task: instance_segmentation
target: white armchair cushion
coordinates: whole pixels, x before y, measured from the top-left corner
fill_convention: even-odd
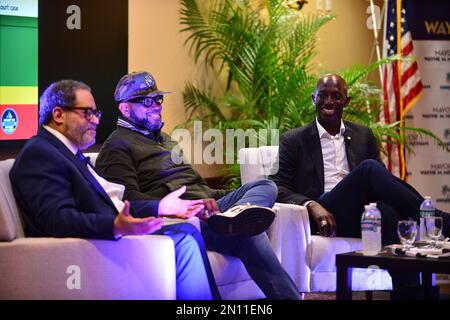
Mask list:
[[[346,238],[338,237],[332,238],[313,235],[311,237],[311,241],[309,255],[309,264],[312,272],[336,272],[335,259],[336,254],[354,251],[363,249],[362,248],[361,240],[357,238]]]
[[[268,231],[269,238],[274,249],[283,267],[288,273],[296,285],[300,292],[308,292],[310,287],[309,279],[310,277],[310,268],[308,264],[307,255],[308,245],[311,241],[309,226],[308,213],[306,207],[289,204],[275,203],[274,208],[276,212],[275,219]]]
[[[90,240],[74,238],[22,238],[9,242],[0,242],[0,299],[176,299],[175,270],[175,255],[173,242],[170,237],[150,235],[151,236],[125,236],[120,241]],[[79,267],[80,283],[80,289],[69,289],[67,285],[70,276],[75,274],[66,272],[70,266]]]
[[[175,254],[172,238],[165,236],[127,236],[118,241],[95,240],[72,238],[38,238],[24,237],[23,226],[17,204],[12,191],[9,175],[14,159],[0,161],[0,241],[0,257],[0,299],[176,299],[175,272]],[[67,286],[67,280],[72,275],[67,273],[69,266],[79,267],[81,288],[70,290]]]
[[[14,162],[14,159],[8,159],[0,162],[0,241],[11,241],[18,237],[23,237],[24,233],[16,201],[12,191],[12,188],[9,177],[9,172]]]
[[[239,150],[238,155],[238,162],[240,165],[241,181],[242,185],[249,182],[265,178],[265,176],[261,166],[261,160],[259,150],[258,148],[244,148]]]

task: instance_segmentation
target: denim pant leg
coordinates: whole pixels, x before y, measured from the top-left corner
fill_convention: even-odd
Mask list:
[[[233,191],[216,201],[221,212],[225,212],[230,208],[234,206],[239,205],[250,203],[250,204],[255,205],[271,208],[276,200],[277,194],[277,188],[274,182],[270,180],[259,180],[252,182],[248,183]]]
[[[298,300],[300,297],[296,286],[287,273],[283,268],[273,250],[266,233],[265,232],[254,236],[232,235],[220,235],[212,231],[205,222],[201,222],[201,228],[203,237],[204,237],[207,250],[215,251],[224,254],[240,258],[250,276],[269,299]]]
[[[216,297],[214,293],[218,291],[214,280],[209,262],[207,258],[204,243],[200,232],[192,225],[188,223],[179,223],[165,226],[153,234],[165,235],[171,237],[174,242],[175,247],[176,267],[176,296],[177,300],[210,300]],[[157,272],[164,272],[164,270],[160,270]]]

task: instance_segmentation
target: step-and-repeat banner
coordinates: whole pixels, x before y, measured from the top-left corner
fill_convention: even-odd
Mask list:
[[[424,88],[423,95],[407,114],[406,125],[430,129],[450,147],[450,14],[450,0],[431,0],[427,1],[411,0],[407,2],[407,20],[414,40],[413,44]],[[408,137],[415,153],[407,153],[407,167],[409,178],[409,183],[415,187],[422,195],[430,195],[438,208],[448,211],[450,210],[450,153],[444,151],[431,140],[417,134],[409,134]]]

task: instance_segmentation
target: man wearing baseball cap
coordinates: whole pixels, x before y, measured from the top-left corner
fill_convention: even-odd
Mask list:
[[[207,249],[240,258],[252,278],[269,299],[301,299],[296,286],[282,267],[271,246],[265,231],[273,221],[275,215],[271,209],[275,201],[277,193],[277,186],[269,180],[259,180],[242,186],[234,191],[211,189],[200,175],[187,163],[176,164],[172,158],[172,149],[178,145],[166,134],[161,131],[163,124],[161,112],[165,94],[170,93],[159,90],[153,76],[147,72],[134,72],[124,76],[119,80],[114,94],[120,113],[117,124],[117,128],[104,143],[97,159],[96,166],[105,178],[125,186],[125,195],[129,200],[158,199],[182,186],[187,186],[182,198],[192,200],[203,199],[206,209],[201,216],[201,230]]]

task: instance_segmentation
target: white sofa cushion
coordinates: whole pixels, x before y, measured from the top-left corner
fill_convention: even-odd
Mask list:
[[[311,236],[311,241],[308,252],[309,264],[312,272],[325,272],[336,271],[335,260],[335,256],[336,254],[354,251],[363,249],[362,248],[361,240],[357,238],[347,238],[339,237],[331,238],[313,235],[315,236]]]
[[[111,241],[69,238],[36,238],[24,237],[23,226],[17,204],[12,191],[9,175],[14,159],[0,161],[0,299],[176,299],[175,278],[175,254],[172,238],[165,236],[128,236],[118,241]],[[69,276],[66,269],[72,265],[79,266],[81,273],[81,289],[68,290],[66,283]],[[155,270],[164,270],[164,272],[152,272]]]
[[[9,159],[0,161],[0,228],[0,241],[11,241],[18,237],[23,237],[24,233],[22,224],[17,204],[12,191],[12,188],[9,177],[9,172],[14,162],[14,159]]]
[[[164,236],[148,235],[150,236],[125,236],[120,241],[92,240],[73,238],[22,238],[9,242],[0,242],[0,299],[175,299],[176,295],[175,274],[175,255],[173,242],[170,237]],[[74,283],[70,277],[73,275],[80,276],[80,289],[69,286]],[[79,268],[79,272],[70,270],[69,266],[75,266]]]

